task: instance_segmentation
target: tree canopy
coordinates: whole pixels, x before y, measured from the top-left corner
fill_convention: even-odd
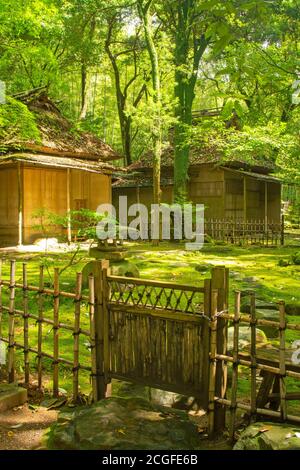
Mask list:
[[[190,146],[202,148],[212,147],[226,158],[250,162],[260,160],[276,170],[286,180],[300,181],[300,118],[299,114],[300,94],[300,6],[298,0],[229,0],[225,2],[220,0],[40,0],[8,1],[0,0],[0,78],[6,85],[8,95],[13,96],[25,90],[45,86],[48,94],[77,128],[91,131],[124,155],[124,163],[129,164],[141,158],[144,153],[153,152],[157,183],[155,194],[159,194],[159,166],[164,160],[164,151],[171,139],[174,150],[175,199],[184,199],[188,175]],[[9,97],[15,115],[8,116],[6,105],[0,105],[0,137],[16,126],[22,127],[22,132],[35,132],[35,124],[20,103]],[[14,119],[19,114],[23,119]]]

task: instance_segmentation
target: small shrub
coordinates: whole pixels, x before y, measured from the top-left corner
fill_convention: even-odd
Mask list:
[[[296,252],[293,256],[292,254],[291,260],[292,258],[292,263],[295,265],[300,265],[300,251],[298,252]]]

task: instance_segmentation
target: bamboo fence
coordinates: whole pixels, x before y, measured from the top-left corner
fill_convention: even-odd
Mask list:
[[[300,393],[286,393],[286,378],[291,377],[300,380],[300,365],[294,364],[290,358],[292,351],[286,349],[286,330],[300,331],[300,324],[287,323],[285,305],[282,301],[278,303],[278,322],[262,319],[258,319],[256,315],[255,294],[250,292],[250,315],[244,315],[240,314],[241,292],[237,291],[235,295],[235,310],[233,315],[227,311],[218,313],[212,319],[210,326],[211,330],[210,341],[210,358],[212,366],[210,368],[210,401],[209,432],[210,436],[216,432],[213,415],[217,404],[229,409],[230,413],[229,420],[229,434],[233,441],[237,422],[236,414],[238,409],[246,411],[252,421],[259,415],[278,419],[282,422],[290,421],[300,424],[300,416],[292,415],[287,413],[287,400],[300,400]],[[225,362],[232,365],[231,400],[216,395],[212,398],[215,391],[215,363]],[[222,319],[233,324],[233,342],[232,353],[221,354],[215,353],[215,346],[218,324]],[[272,349],[264,353],[261,349],[257,350],[256,329],[259,325],[278,328],[279,344],[279,349]],[[246,403],[237,399],[240,365],[250,369],[250,403]],[[250,327],[250,350],[239,351],[239,330],[241,323]],[[258,391],[257,389],[257,371],[263,373],[263,380]],[[279,385],[277,392],[276,388],[277,381]],[[214,399],[214,405],[211,404]]]
[[[10,260],[10,281],[3,279],[3,260],[0,259],[0,340],[8,345],[8,383],[15,382],[15,349],[24,351],[24,385],[29,387],[30,379],[30,366],[29,355],[34,354],[37,359],[37,374],[38,388],[42,390],[43,382],[43,358],[52,360],[53,396],[59,396],[59,368],[62,364],[72,369],[73,381],[73,400],[77,401],[79,394],[79,371],[91,372],[93,396],[96,397],[95,371],[95,333],[94,320],[95,302],[94,275],[89,276],[89,295],[82,295],[82,274],[78,272],[76,280],[76,288],[74,293],[60,290],[60,276],[57,268],[54,272],[54,289],[45,288],[44,275],[44,267],[40,266],[39,281],[39,287],[28,285],[27,265],[23,262],[22,271],[22,283],[16,283],[16,260]],[[73,361],[60,357],[59,350],[61,330],[69,331],[73,336]],[[74,321],[73,326],[61,322],[59,318],[60,310],[60,301],[63,297],[74,301]],[[90,365],[84,365],[79,363],[80,344],[79,339],[80,335],[87,337],[90,343],[91,355]],[[52,327],[53,339],[53,355],[43,351],[43,328],[46,324]],[[89,304],[90,330],[81,328],[81,310],[83,301]],[[30,319],[35,321],[37,325],[37,348],[30,347],[30,334],[29,323]],[[16,318],[23,320],[23,343],[15,341]],[[46,297],[53,299],[53,318],[46,318],[44,314],[45,301]],[[29,312],[29,292],[37,294],[37,314]],[[19,289],[22,293],[22,309],[16,309],[16,293]],[[9,306],[4,305],[3,298],[3,287],[9,288]],[[8,313],[8,337],[4,337],[3,329],[4,317]]]
[[[284,220],[280,223],[272,221],[258,220],[250,220],[246,221],[243,219],[215,219],[205,219],[205,233],[210,236],[215,240],[221,241],[227,243],[253,245],[251,244],[270,245],[275,245],[284,244]]]

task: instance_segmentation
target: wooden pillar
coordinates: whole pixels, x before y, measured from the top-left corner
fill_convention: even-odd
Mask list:
[[[266,181],[264,185],[265,189],[264,194],[265,194],[264,203],[264,213],[265,227],[265,231],[267,234],[268,230],[268,184]]]
[[[20,162],[18,162],[17,173],[18,171],[18,246],[22,246],[23,244],[23,177],[22,179],[23,173]]]
[[[70,215],[71,207],[71,170],[69,169],[67,169],[67,212],[68,216],[67,235],[68,243],[70,244],[72,241],[72,236],[71,217],[71,213]]]
[[[246,224],[247,220],[247,180],[246,176],[244,176],[243,181],[243,215],[244,221]]]

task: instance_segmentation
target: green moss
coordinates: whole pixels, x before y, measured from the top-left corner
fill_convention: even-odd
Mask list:
[[[15,143],[20,143],[24,141],[30,141],[41,142],[40,133],[34,116],[23,103],[7,96],[7,103],[0,106],[0,150],[5,151],[6,147]]]

